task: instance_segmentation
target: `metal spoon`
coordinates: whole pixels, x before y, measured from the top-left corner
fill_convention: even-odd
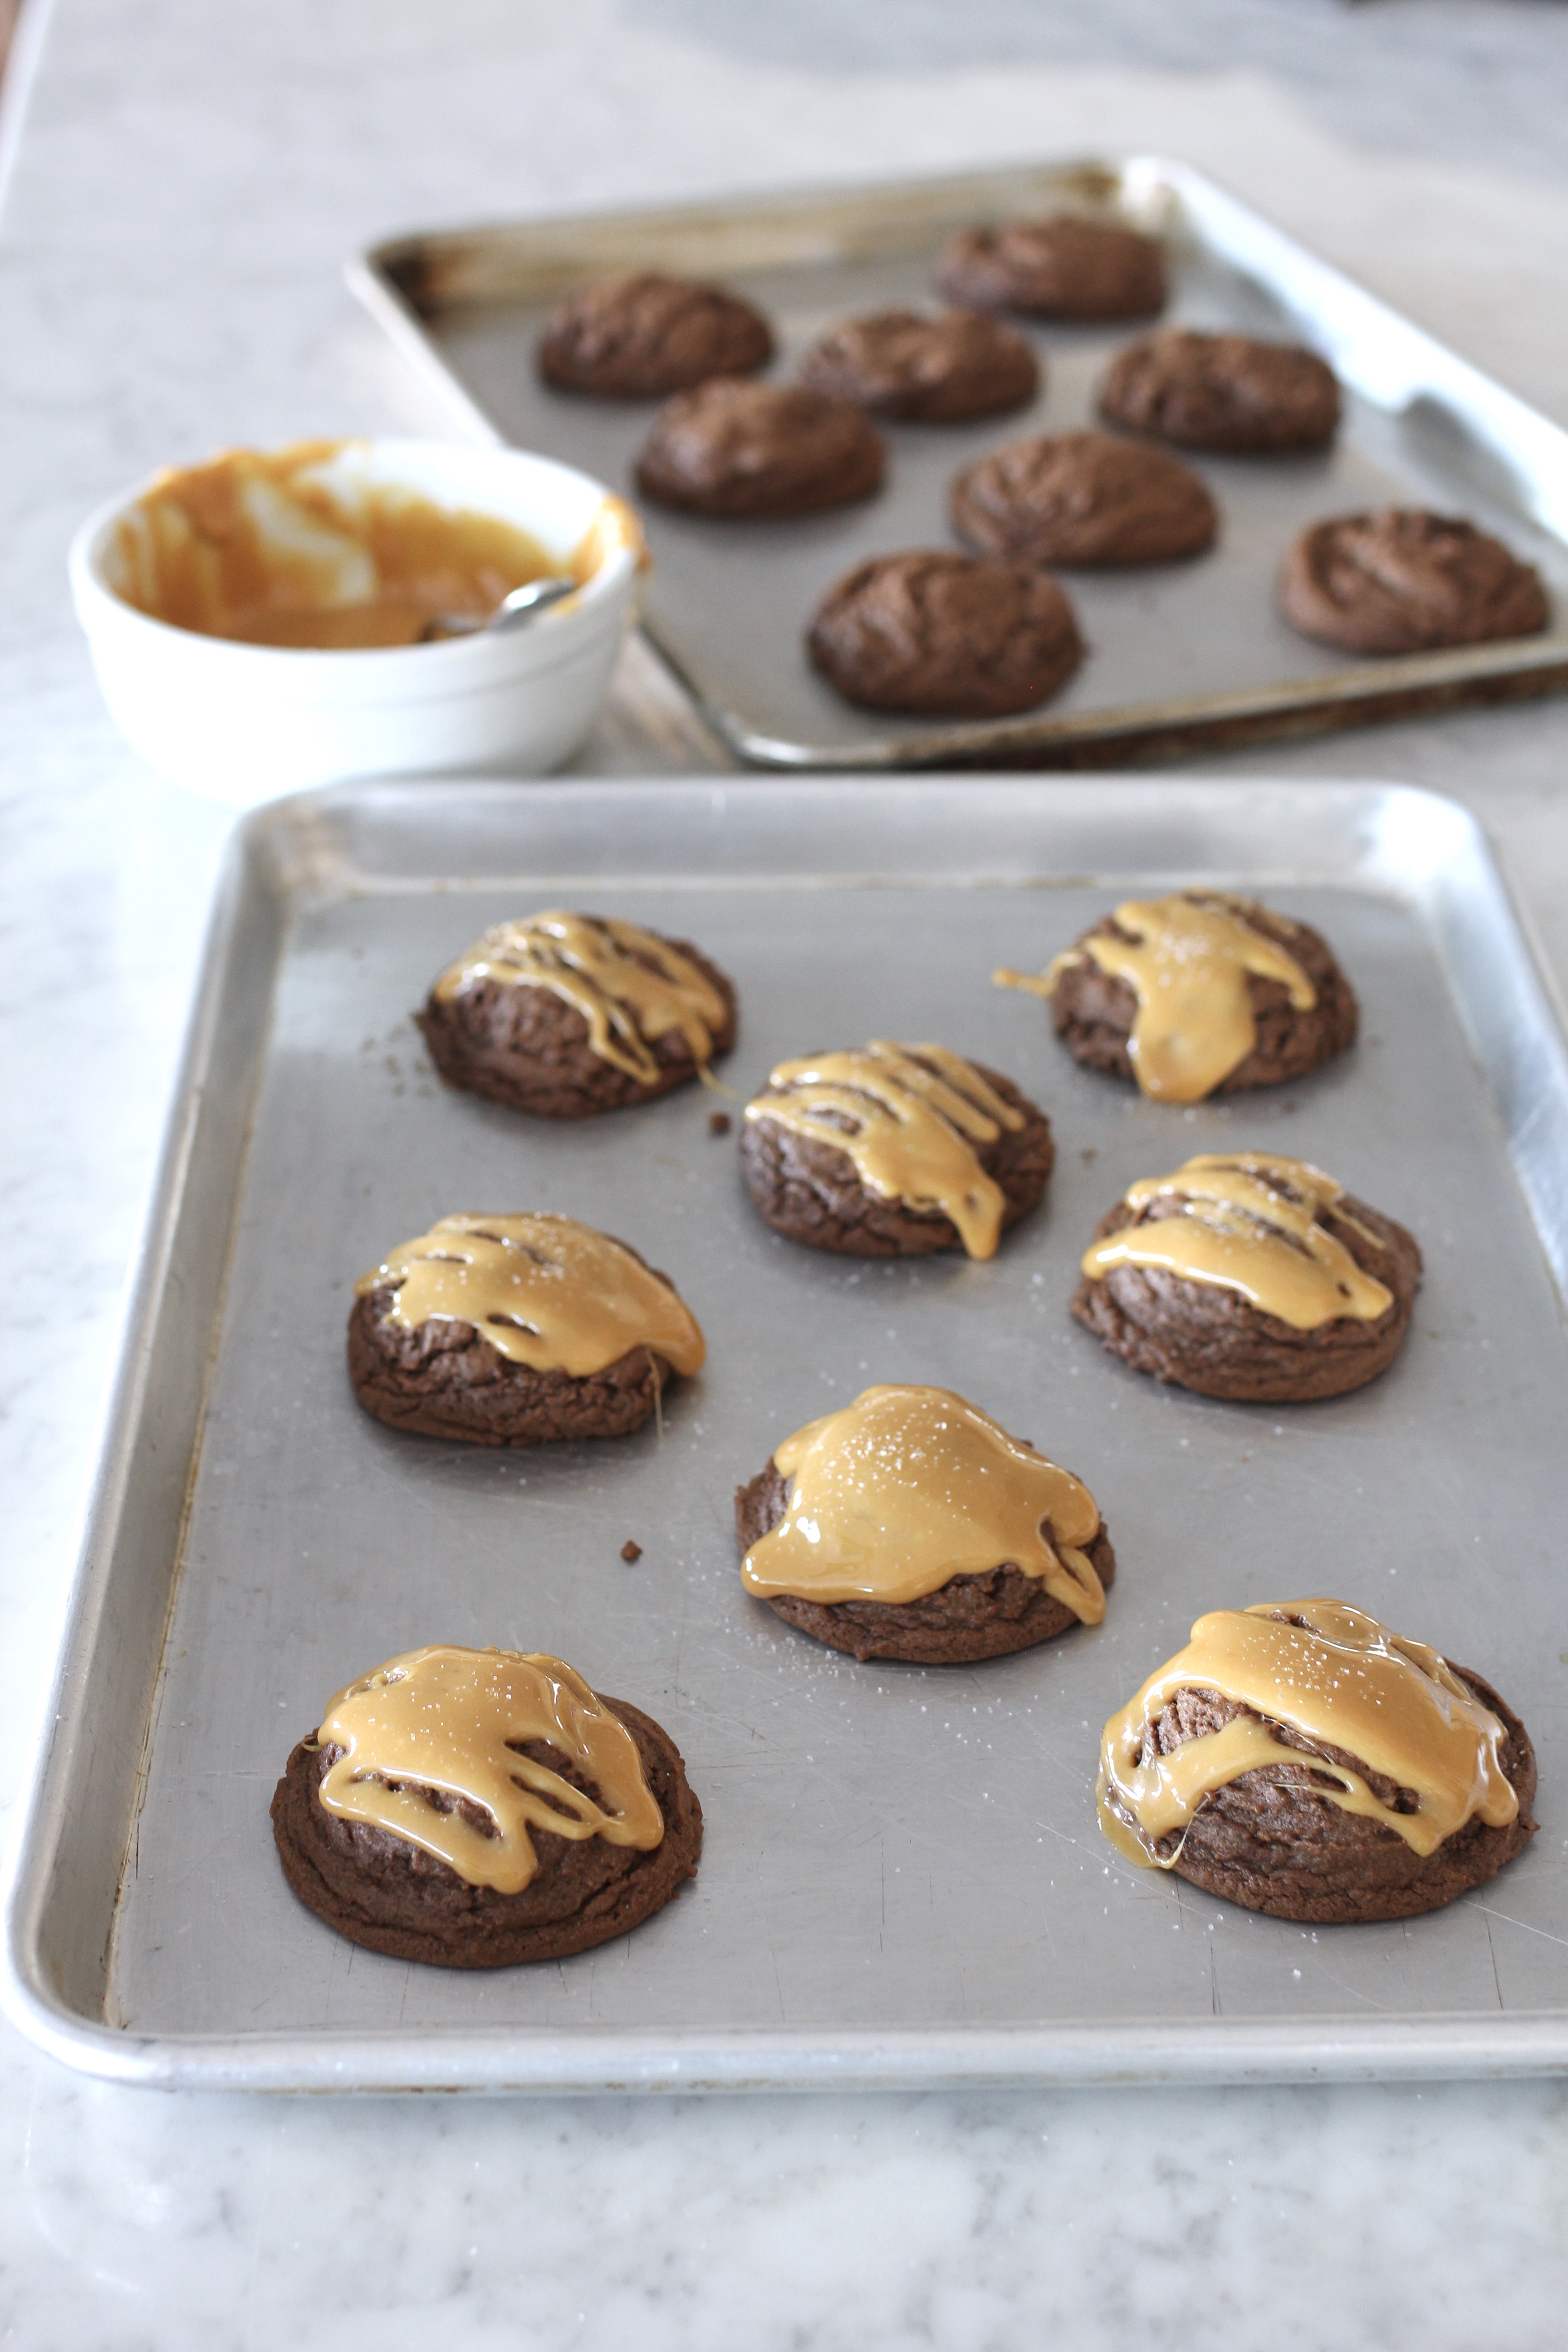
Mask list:
[[[423,626],[416,642],[422,644],[484,633],[506,632],[525,625],[540,614],[575,592],[582,583],[572,576],[552,575],[533,580],[514,590],[488,615],[440,614],[431,616]]]

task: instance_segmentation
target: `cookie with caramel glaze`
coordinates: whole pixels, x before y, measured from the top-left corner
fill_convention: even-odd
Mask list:
[[[1489,1881],[1522,1850],[1535,1832],[1536,1761],[1529,1733],[1489,1682],[1416,1643],[1405,1643],[1345,1604],[1306,1601],[1215,1613],[1194,1626],[1194,1644],[1159,1671],[1135,1700],[1104,1727],[1100,1789],[1101,1826],[1127,1858],[1168,1870],[1206,1892],[1270,1916],[1310,1925],[1351,1925],[1412,1917],[1445,1906]],[[1216,1690],[1205,1672],[1201,1638],[1215,1625],[1252,1618],[1269,1620],[1311,1642],[1316,1624],[1384,1641],[1396,1656],[1376,1660],[1376,1668],[1430,1669],[1437,1735],[1451,1738],[1457,1723],[1473,1721],[1479,1771],[1459,1773],[1484,1801],[1432,1844],[1440,1819],[1415,1843],[1396,1824],[1418,1825],[1426,1803],[1419,1741],[1398,1775],[1368,1763],[1354,1743],[1367,1735],[1352,1724],[1337,1725],[1332,1702],[1309,1728],[1260,1689],[1255,1701]],[[1156,1836],[1139,1824],[1137,1794],[1154,1790],[1161,1775],[1185,1767],[1202,1793],[1191,1815]],[[1220,1779],[1194,1743],[1218,1741],[1226,1735],[1265,1741],[1276,1752],[1235,1777]],[[1354,1691],[1345,1655],[1336,1645],[1325,1657]]]
[[[875,1593],[826,1601],[806,1591],[773,1591],[768,1579],[756,1596],[798,1631],[861,1660],[879,1657],[927,1664],[970,1663],[1024,1650],[1101,1617],[1117,1563],[1109,1537],[1088,1491],[947,1391],[916,1389],[869,1390],[846,1411],[811,1427],[777,1449],[793,1465],[800,1441],[843,1426],[868,1491],[855,1502],[855,1517],[861,1527],[875,1521],[885,1533],[888,1561],[879,1561],[874,1542],[859,1580],[874,1588],[885,1565],[907,1570],[908,1549],[889,1524],[901,1503],[914,1507],[923,1538],[932,1517],[921,1498],[917,1465],[931,1461],[932,1433],[922,1422],[889,1424],[896,1440],[879,1468],[876,1423],[866,1421],[867,1409],[937,1406],[939,1420],[958,1415],[999,1440],[983,1493],[1006,1475],[1009,1455],[1045,1478],[1065,1494],[1064,1514],[1087,1504],[1083,1523],[1061,1526],[1044,1509],[1029,1531],[1037,1556],[1027,1568],[1005,1556],[1007,1542],[999,1531],[989,1564],[947,1574],[929,1589],[905,1600]],[[763,1471],[735,1494],[737,1532],[747,1581],[759,1547],[786,1522],[795,1480],[772,1457]],[[942,1459],[939,1511],[952,1505],[954,1465]],[[836,1532],[819,1509],[813,1565]],[[1045,1580],[1041,1566],[1060,1568],[1064,1558],[1074,1570]],[[973,1550],[973,1528],[958,1530]]]
[[[1229,902],[1248,929],[1282,950],[1303,976],[1310,1003],[1295,1003],[1288,979],[1260,971],[1239,975],[1251,1028],[1251,1044],[1214,1086],[1172,1097],[1184,1101],[1297,1081],[1353,1045],[1359,1026],[1358,1002],[1331,947],[1316,930],[1253,902]],[[1122,948],[1135,945],[1140,936],[1111,913],[1092,926],[1052,966],[1048,1001],[1055,1032],[1079,1063],[1131,1082],[1142,1082],[1130,1046],[1142,1008],[1134,983],[1095,960],[1094,941]]]
[[[779,1065],[744,1113],[739,1147],[742,1174],[757,1210],[774,1231],[802,1244],[840,1254],[900,1259],[965,1247],[974,1256],[992,1255],[1001,1234],[1039,1204],[1054,1165],[1054,1145],[1047,1118],[1004,1075],[932,1046],[875,1046]],[[910,1161],[880,1184],[863,1170],[867,1155],[886,1132],[903,1146],[929,1132],[930,1144],[945,1163],[939,1177]],[[912,1094],[937,1087],[907,1123],[899,1118]]]
[[[1310,1164],[1265,1154],[1240,1153],[1194,1160],[1168,1176],[1135,1184],[1097,1225],[1070,1313],[1135,1370],[1211,1397],[1238,1402],[1301,1402],[1349,1393],[1384,1373],[1405,1341],[1423,1265],[1419,1245],[1403,1226],[1353,1197]],[[1162,1231],[1173,1219],[1205,1225],[1204,1193],[1238,1169],[1262,1185],[1240,1187],[1241,1211],[1230,1210],[1206,1234],[1212,1263],[1229,1264],[1230,1280],[1174,1270],[1193,1247],[1187,1230]],[[1287,1296],[1309,1277],[1321,1291],[1316,1304]],[[1289,1303],[1294,1320],[1269,1308]]]
[[[555,911],[491,928],[438,977],[416,1021],[444,1083],[539,1117],[574,1118],[649,1101],[692,1079],[733,1045],[738,1020],[733,983],[694,944],[598,916]]]
[[[449,1217],[361,1278],[349,1320],[346,1360],[355,1397],[371,1416],[403,1433],[508,1447],[629,1435],[649,1420],[666,1390],[705,1360],[702,1335],[668,1276],[649,1267],[636,1250],[569,1218],[537,1215]],[[549,1297],[528,1289],[531,1265],[551,1275]],[[427,1295],[409,1296],[417,1282]]]
[[[293,1893],[330,1927],[353,1943],[395,1958],[459,1969],[485,1969],[557,1959],[598,1947],[646,1921],[695,1876],[702,1843],[702,1813],[675,1743],[661,1726],[629,1702],[589,1695],[628,1737],[663,1830],[654,1846],[609,1843],[602,1834],[573,1838],[536,1825],[530,1835],[538,1867],[528,1884],[512,1892],[472,1882],[436,1853],[376,1822],[328,1811],[321,1786],[343,1750],[314,1731],[294,1748],[272,1800],[271,1817],[279,1858]],[[604,1793],[577,1758],[550,1740],[531,1738],[516,1748],[528,1765],[556,1777],[558,1802],[601,1801]],[[455,1813],[486,1840],[494,1835],[494,1820],[473,1801],[426,1789],[409,1776],[401,1786],[414,1806],[427,1805],[434,1828]]]

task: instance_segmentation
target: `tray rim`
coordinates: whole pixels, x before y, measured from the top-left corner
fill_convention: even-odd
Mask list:
[[[1314,316],[1315,336],[1348,383],[1363,373],[1349,360],[1355,332],[1389,341],[1375,395],[1364,381],[1356,386],[1384,408],[1442,390],[1493,447],[1525,456],[1532,470],[1519,479],[1533,520],[1560,539],[1568,539],[1568,432],[1204,174],[1179,160],[1144,152],[1026,162],[958,173],[788,188],[673,205],[550,215],[387,236],[344,264],[350,289],[472,437],[503,447],[506,437],[441,356],[423,321],[463,302],[421,301],[404,281],[438,255],[532,239],[563,252],[618,234],[637,240],[731,230],[737,222],[807,221],[946,194],[980,209],[1052,186],[1101,200],[1118,191],[1146,201],[1168,190],[1232,262],[1252,268],[1297,310],[1310,295],[1331,317]],[[1105,767],[1408,717],[1423,711],[1568,690],[1568,614],[1542,635],[1358,662],[1305,677],[1074,714],[962,722],[839,746],[771,735],[704,690],[646,615],[638,625],[652,651],[731,751],[750,766],[798,772],[943,768],[966,762],[1051,768]]]
[[[201,1126],[225,973],[258,889],[286,914],[321,891],[363,888],[352,864],[322,856],[322,819],[356,804],[437,809],[455,789],[502,804],[712,797],[716,787],[788,802],[837,799],[843,784],[702,776],[529,783],[353,782],[300,793],[249,813],[232,831],[216,877],[157,1168],[125,1291],[113,1372],[100,1407],[78,1559],[59,1622],[58,1652],[39,1710],[36,1768],[5,1843],[0,2010],[47,2053],[100,2080],[166,2088],[575,2093],[937,2089],[996,2084],[1226,2084],[1542,2075],[1568,2070],[1568,2008],[1506,2013],[1431,2012],[1420,2017],[1150,2018],[980,2027],[648,2029],[597,2026],[422,2029],[417,2038],[378,2030],[191,2034],[139,2032],[73,2007],[51,1981],[39,1935],[52,1859],[68,1806],[72,1739],[80,1736],[99,1633],[111,1590],[129,1471],[165,1284]],[[1185,778],[1189,802],[1290,801],[1428,815],[1476,860],[1513,950],[1509,985],[1531,1005],[1568,1118],[1568,1032],[1561,996],[1485,828],[1458,801],[1423,787],[1366,780]],[[1568,1297],[1568,1232],[1550,1239],[1542,1219],[1568,1209],[1546,1166],[1542,1198],[1510,1135],[1508,1148],[1562,1308]],[[1134,794],[1169,805],[1172,787],[1135,774],[1121,779],[993,781],[1008,798]],[[972,793],[976,781],[962,774],[902,780],[920,797]],[[144,1741],[155,1723],[156,1671],[144,1716]],[[1471,1051],[1490,1089],[1480,1051],[1456,997]],[[872,771],[858,782],[880,796],[889,780]],[[171,1610],[183,1569],[177,1557],[168,1574]],[[197,1415],[189,1467],[199,1458],[203,1413]],[[212,1304],[215,1331],[223,1311],[222,1283]]]

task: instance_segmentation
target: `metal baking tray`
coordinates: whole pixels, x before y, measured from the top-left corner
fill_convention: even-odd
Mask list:
[[[1268,458],[1180,454],[1210,481],[1223,514],[1219,547],[1197,562],[1064,575],[1091,650],[1077,678],[1041,711],[1002,722],[895,719],[846,705],[807,665],[802,632],[828,584],[872,552],[951,543],[945,490],[961,466],[1020,434],[1093,423],[1093,393],[1110,354],[1143,326],[1029,327],[1046,362],[1046,392],[1034,410],[964,426],[889,425],[889,487],[871,503],[786,523],[716,522],[651,506],[644,512],[656,566],[645,595],[644,625],[654,646],[736,755],[763,766],[855,770],[987,761],[1036,767],[1108,766],[1568,687],[1568,435],[1184,164],[1144,156],[637,212],[411,235],[377,245],[350,268],[353,287],[474,433],[550,453],[625,489],[654,408],[559,394],[539,383],[531,352],[542,319],[565,289],[625,267],[720,276],[757,299],[780,329],[782,375],[829,321],[855,310],[931,301],[932,259],[953,228],[1065,205],[1130,221],[1166,237],[1173,267],[1170,322],[1304,340],[1331,360],[1349,393],[1344,429],[1331,453]],[[1541,568],[1555,600],[1557,625],[1539,637],[1388,659],[1354,659],[1300,638],[1275,613],[1274,582],[1287,545],[1322,516],[1389,502],[1467,513]]]
[[[976,779],[341,788],[276,804],[239,826],[223,885],[105,1435],[85,1549],[9,1894],[8,2002],[26,2031],[69,2063],[127,2081],[258,2087],[680,2088],[1535,2072],[1568,2063],[1563,1792],[1568,1774],[1560,1538],[1568,1504],[1563,1282],[1568,1265],[1568,1065],[1560,1031],[1474,821],[1445,800],[1394,787]],[[739,982],[743,1026],[727,1078],[751,1089],[776,1057],[829,1041],[935,1035],[1013,1074],[1054,1118],[1060,1159],[1047,1204],[987,1263],[858,1264],[789,1246],[761,1225],[700,1088],[582,1125],[532,1121],[435,1085],[407,1017],[435,971],[486,922],[565,900],[698,938]],[[1446,1911],[1405,1925],[1310,1931],[1245,1913],[1119,1862],[1098,1834],[1091,1799],[1100,1727],[1206,1607],[1327,1591],[1353,1598],[1496,1679],[1539,1743],[1542,1834],[1502,1878]],[[474,1976],[395,1963],[342,1943],[289,1893],[272,1850],[267,1804],[285,1755],[335,1687],[388,1654],[436,1639],[556,1651],[670,1727],[705,1806],[708,1841],[697,1883],[632,1937],[568,1963]],[[952,1384],[1091,1483],[1121,1562],[1104,1627],[973,1668],[859,1665],[788,1630],[740,1586],[731,1498],[783,1433],[886,1379]],[[1363,1394],[1292,1411],[1208,1402],[1131,1375],[1067,1318],[1079,1255],[1096,1218],[1132,1176],[1252,1141],[1317,1159],[1419,1233],[1427,1276],[1405,1354]],[[710,1364],[630,1441],[508,1454],[397,1436],[358,1411],[343,1373],[342,1331],[354,1278],[384,1248],[452,1208],[567,1209],[631,1240],[675,1277],[709,1331]],[[1118,894],[1184,882],[1256,887],[1330,933],[1363,996],[1357,1051],[1297,1088],[1174,1112],[1071,1065],[1035,1002],[992,988],[994,964],[1040,965]]]

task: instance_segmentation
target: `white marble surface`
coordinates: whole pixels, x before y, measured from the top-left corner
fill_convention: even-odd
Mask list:
[[[1431,88],[1456,118],[1381,157],[1333,142],[1322,91],[1355,62],[1315,50],[1310,114],[1261,71],[1151,70],[1083,39],[1063,62],[950,62],[813,61],[813,42],[712,39],[713,10],[535,0],[279,0],[246,11],[188,0],[58,0],[0,232],[0,889],[6,1117],[0,1136],[9,1299],[1,1392],[5,1573],[0,1601],[0,1790],[22,1773],[68,1569],[95,1408],[175,1049],[207,874],[224,821],[141,771],[108,729],[67,608],[61,555],[79,515],[129,476],[226,441],[440,422],[342,290],[340,260],[358,242],[402,225],[1107,146],[1157,145],[1205,165],[1568,423],[1568,187],[1534,121],[1509,180],[1508,108],[1529,76],[1487,79],[1483,10],[1402,9],[1418,85],[1423,43],[1470,43],[1487,137],[1468,144],[1450,59]],[[1550,2347],[1563,2340],[1568,2110],[1558,2084],[690,2103],[255,2102],[129,2094],[79,2082],[0,2032],[0,2332],[26,2347],[269,2347],[326,2325],[338,2346],[799,2347],[1122,2345],[1142,2334],[1320,2347]],[[1459,793],[1499,833],[1559,971],[1568,973],[1568,821],[1560,809],[1568,707],[1551,705],[1274,751],[1253,770],[1394,774]],[[653,739],[622,698],[584,763],[625,772],[693,757],[677,716]],[[1347,39],[1331,10],[1298,0],[1319,42]],[[1514,10],[1530,41],[1560,11]]]

